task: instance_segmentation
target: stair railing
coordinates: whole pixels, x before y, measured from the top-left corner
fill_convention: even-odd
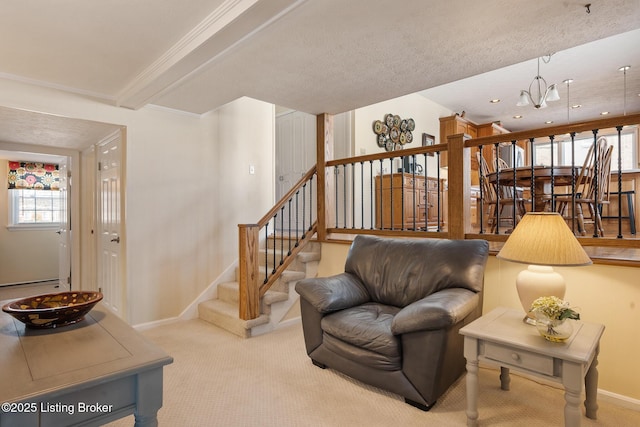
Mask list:
[[[314,165],[280,200],[257,224],[239,224],[239,317],[244,320],[256,319],[260,314],[260,302],[262,297],[294,260],[296,256],[317,231],[317,218],[316,193],[317,171]],[[260,247],[266,248],[264,257],[260,256]]]

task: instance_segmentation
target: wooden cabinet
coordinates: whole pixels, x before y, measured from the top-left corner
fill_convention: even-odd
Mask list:
[[[458,115],[451,116],[440,118],[440,143],[446,143],[448,135],[461,134],[467,134],[474,138],[478,136],[476,124]]]
[[[493,122],[481,124],[476,124],[458,115],[454,115],[440,118],[440,143],[447,143],[448,136],[463,133],[468,135],[472,138],[478,138],[509,133],[510,131],[499,125]],[[471,185],[479,185],[479,180],[478,167],[476,154],[478,150],[477,146],[471,149]],[[495,167],[495,153],[494,146],[485,146],[482,151],[485,159],[492,169]],[[443,152],[441,155],[441,166],[447,166],[447,156]],[[518,141],[518,145],[524,148],[525,144]]]
[[[444,180],[440,179],[440,193],[438,191],[438,178],[427,177],[404,173],[388,174],[375,177],[375,205],[376,229],[401,229],[418,230],[437,226],[438,220],[438,194],[440,194],[440,218],[442,227],[444,223],[443,207],[446,202],[442,196],[444,191]]]
[[[466,134],[474,138],[478,137],[476,124],[458,115],[452,115],[454,116],[442,117],[440,119],[440,143],[447,143],[448,136],[458,134]],[[440,158],[440,163],[441,167],[448,167],[448,157],[447,152],[442,152]]]

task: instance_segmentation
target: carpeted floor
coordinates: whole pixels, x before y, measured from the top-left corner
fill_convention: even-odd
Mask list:
[[[242,339],[200,320],[178,322],[144,331],[143,335],[160,346],[174,358],[174,364],[165,367],[164,388],[164,405],[159,414],[159,426],[290,427],[351,427],[466,426],[465,401],[465,382],[463,377],[440,399],[431,411],[423,412],[406,404],[400,397],[360,383],[329,369],[323,370],[313,366],[305,352],[301,324],[296,324],[259,337]],[[512,374],[511,391],[501,391],[497,369],[482,368],[480,374],[479,414],[481,426],[521,426],[534,427],[563,426],[563,391]],[[582,418],[582,426],[608,426],[615,427],[640,426],[640,413],[605,402],[599,402],[598,421]],[[132,426],[134,422],[132,416],[110,423],[111,427]]]

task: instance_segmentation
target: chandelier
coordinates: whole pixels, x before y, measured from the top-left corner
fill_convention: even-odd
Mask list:
[[[556,84],[548,85],[545,79],[540,74],[540,58],[538,58],[538,73],[531,83],[528,90],[521,90],[517,106],[525,106],[531,103],[536,109],[545,108],[548,102],[556,101],[560,99]],[[551,55],[549,55],[547,60],[542,59],[547,63],[550,61]]]

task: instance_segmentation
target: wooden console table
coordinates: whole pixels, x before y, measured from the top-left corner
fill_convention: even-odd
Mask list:
[[[99,304],[82,321],[74,325],[53,329],[39,330],[29,329],[6,313],[0,312],[0,385],[0,404],[0,426],[52,426],[81,425],[97,426],[134,413],[136,426],[157,426],[157,412],[162,405],[163,375],[163,366],[172,363],[173,359],[157,346],[147,341],[132,328]]]
[[[580,425],[581,416],[579,407],[580,397],[584,384],[586,397],[585,404],[587,417],[593,419],[597,418],[597,389],[598,373],[596,368],[600,339],[604,330],[604,325],[577,321],[572,336],[564,343],[555,343],[547,341],[539,334],[536,327],[523,323],[523,311],[503,308],[497,308],[461,329],[460,333],[464,336],[464,355],[467,361],[466,385],[467,389],[467,426],[476,426],[478,418],[477,404],[478,390],[478,361],[489,362],[501,366],[501,386],[503,390],[509,390],[509,368],[548,380],[561,383],[565,390],[565,403],[564,411],[565,427],[576,427]]]

